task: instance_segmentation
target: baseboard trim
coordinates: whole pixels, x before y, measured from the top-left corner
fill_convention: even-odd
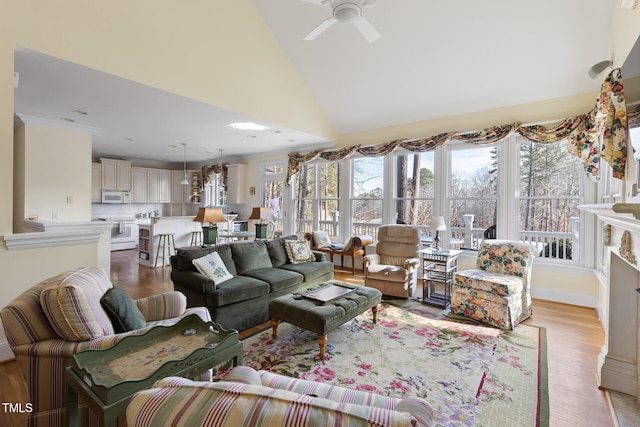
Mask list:
[[[532,299],[533,298],[568,304],[593,308],[598,308],[598,297],[584,294],[546,288],[540,288],[532,287],[531,292]]]
[[[7,340],[5,338],[4,340],[0,340],[0,363],[5,362],[12,360],[16,360],[14,354],[9,345]]]

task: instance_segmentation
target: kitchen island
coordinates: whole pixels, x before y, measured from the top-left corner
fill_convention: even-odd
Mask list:
[[[189,246],[191,241],[191,231],[201,231],[201,223],[193,221],[194,216],[173,216],[169,217],[156,217],[150,218],[149,224],[139,225],[138,246],[139,264],[148,267],[154,267],[158,246],[160,234],[173,234],[176,248],[185,247]],[[169,257],[165,256],[164,262],[158,260],[158,266],[169,265]]]

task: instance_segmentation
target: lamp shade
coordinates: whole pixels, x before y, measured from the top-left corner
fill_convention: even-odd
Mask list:
[[[445,231],[446,229],[446,225],[444,219],[444,217],[440,216],[434,216],[433,218],[432,216],[431,229],[433,231]]]
[[[226,220],[223,214],[222,208],[216,208],[207,207],[203,208],[199,208],[198,212],[196,216],[193,220],[194,222],[209,223],[225,222]]]
[[[263,207],[254,207],[250,216],[249,219],[254,220],[260,220],[271,219],[272,215],[271,210],[267,208]]]

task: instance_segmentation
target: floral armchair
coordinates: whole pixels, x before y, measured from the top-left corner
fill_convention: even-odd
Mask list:
[[[16,358],[17,363],[26,381],[33,410],[29,415],[28,426],[58,426],[67,424],[67,393],[65,369],[70,365],[73,355],[81,350],[109,348],[128,335],[142,333],[155,325],[170,325],[191,314],[196,314],[206,321],[210,320],[209,311],[203,307],[187,308],[185,295],[175,290],[132,301],[142,315],[142,328],[120,333],[116,332],[109,313],[102,307],[101,300],[113,286],[106,272],[98,267],[86,267],[62,273],[36,284],[18,296],[0,311],[2,322],[8,342]],[[91,426],[97,423],[97,417],[92,414],[90,420]],[[207,372],[201,379],[210,378],[212,372]],[[83,404],[80,411],[86,411],[87,407]]]
[[[466,270],[455,273],[453,277],[451,309],[452,313],[463,316],[506,330],[511,330],[532,314],[530,290],[531,275],[533,259],[537,253],[536,247],[520,242],[501,240],[486,240],[480,246],[476,263],[476,269]]]

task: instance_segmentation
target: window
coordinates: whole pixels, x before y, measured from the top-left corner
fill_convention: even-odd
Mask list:
[[[402,224],[408,224],[424,226],[430,226],[433,209],[434,193],[434,153],[432,151],[424,153],[399,154],[395,156],[396,170],[396,222]]]
[[[353,173],[351,204],[353,229],[351,234],[358,235],[369,235],[373,236],[377,235],[377,228],[382,225],[384,186],[384,157],[365,157],[352,159]]]
[[[484,235],[484,231],[497,223],[498,165],[499,145],[481,146],[469,144],[459,144],[451,143],[449,148],[451,169],[449,185],[449,218],[452,238],[463,241],[462,246],[469,248],[477,248]]]
[[[274,231],[282,233],[283,227],[283,217],[285,198],[285,173],[286,169],[284,163],[265,164],[262,166],[263,206],[270,208],[273,217],[274,225]]]
[[[214,174],[210,176],[210,180],[205,186],[205,200],[204,202],[206,206],[226,206],[227,202],[226,191],[224,188],[222,180],[222,174]]]
[[[529,242],[537,246],[540,251],[540,255],[546,258],[577,259],[577,252],[574,247],[574,240],[577,244],[577,236],[572,229],[572,223],[579,220],[579,212],[577,207],[581,202],[580,176],[582,165],[579,159],[567,153],[566,141],[550,144],[535,144],[520,138],[520,213],[519,220],[522,240]]]
[[[340,188],[340,167],[338,162],[331,162],[320,161],[303,165],[296,177],[295,215],[296,233],[303,233],[318,230],[326,231],[332,236],[340,236],[339,222]]]

